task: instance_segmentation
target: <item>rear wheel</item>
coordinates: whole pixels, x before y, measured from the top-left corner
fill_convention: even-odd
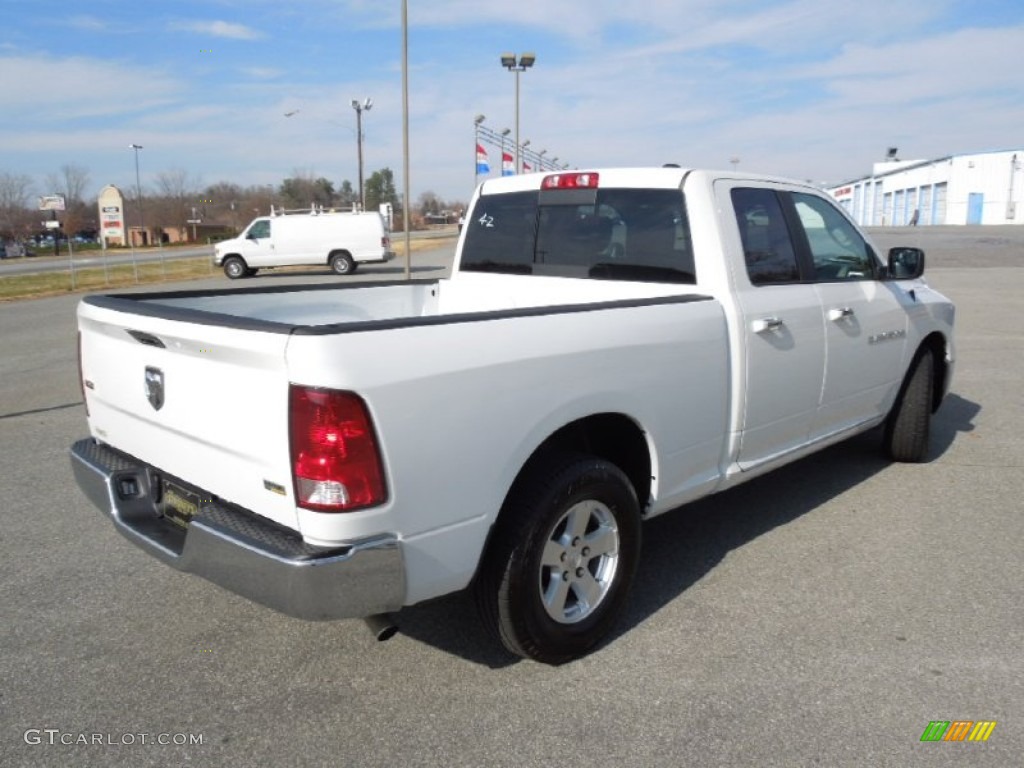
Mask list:
[[[223,269],[227,277],[234,280],[247,276],[248,269],[246,263],[241,257],[235,256],[230,256],[223,261]]]
[[[933,352],[925,348],[918,356],[904,383],[895,405],[886,422],[885,435],[885,447],[892,460],[904,462],[922,462],[927,456],[929,444],[934,381]]]
[[[343,275],[351,274],[356,268],[355,263],[350,254],[346,252],[339,252],[334,254],[330,257],[329,264],[331,268],[336,274]]]
[[[599,458],[580,455],[559,455],[533,466],[514,486],[499,518],[474,588],[483,621],[511,653],[552,664],[560,664],[587,654],[609,633],[622,612],[638,563],[641,537],[639,506],[632,484],[616,466]]]

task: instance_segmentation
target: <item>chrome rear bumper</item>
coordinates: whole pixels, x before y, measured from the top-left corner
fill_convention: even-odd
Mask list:
[[[152,485],[155,469],[89,438],[76,442],[70,451],[75,480],[91,502],[111,518],[117,530],[136,545],[178,570],[196,574],[226,589],[288,615],[311,620],[359,618],[401,609],[405,593],[403,556],[398,538],[390,534],[352,541],[328,548],[306,544],[299,534],[260,517],[217,500],[204,501],[186,529],[157,515]]]

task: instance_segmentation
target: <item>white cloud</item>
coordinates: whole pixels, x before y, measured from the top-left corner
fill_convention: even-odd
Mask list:
[[[278,78],[284,74],[283,70],[277,68],[252,66],[253,67],[241,67],[237,69],[242,74],[252,78],[261,80]]]
[[[183,84],[157,69],[148,69],[84,57],[56,58],[40,56],[0,56],[0,70],[5,74],[0,80],[0,104],[13,113],[40,111],[53,121],[81,117],[122,114],[156,107],[165,103],[183,90]]]
[[[174,22],[169,25],[170,29],[177,31],[185,31],[222,38],[241,40],[256,40],[265,37],[263,33],[241,24],[217,20],[213,21]]]
[[[90,32],[95,32],[106,31],[109,27],[108,22],[92,16],[82,15],[70,17],[67,21],[68,26]]]

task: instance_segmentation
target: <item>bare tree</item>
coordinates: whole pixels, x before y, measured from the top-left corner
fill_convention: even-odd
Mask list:
[[[10,237],[15,238],[27,236],[31,229],[31,215],[32,211],[29,207],[29,203],[33,190],[31,178],[25,175],[2,172],[0,176],[0,237]]]
[[[87,168],[71,163],[63,164],[58,173],[47,174],[46,181],[48,186],[54,193],[63,195],[67,202],[84,202],[85,189],[89,183],[90,175]]]
[[[430,214],[440,214],[445,210],[446,206],[444,200],[431,190],[422,193],[419,197],[417,207],[421,215],[426,216]]]
[[[46,182],[48,190],[65,198],[65,211],[60,216],[63,222],[63,228],[66,235],[70,238],[83,227],[91,218],[89,210],[84,198],[86,188],[89,183],[90,175],[88,169],[72,163],[67,163],[61,166],[59,173],[52,173],[47,175]]]
[[[187,231],[187,221],[190,217],[192,204],[198,205],[200,196],[197,191],[200,186],[199,180],[192,177],[182,168],[159,173],[156,178],[156,185],[159,198],[153,205],[152,220],[160,227],[172,227]]]
[[[239,211],[243,207],[246,193],[238,184],[226,181],[220,181],[206,187],[200,195],[197,207],[202,220],[206,223],[230,226],[237,231],[238,227]]]

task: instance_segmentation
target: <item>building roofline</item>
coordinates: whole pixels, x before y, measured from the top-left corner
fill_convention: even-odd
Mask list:
[[[876,179],[881,179],[901,173],[957,159],[983,155],[1002,154],[1013,152],[1024,154],[1024,148],[1009,148],[1005,149],[952,154],[903,166],[899,168],[877,174],[871,174],[830,185],[825,189],[831,190],[841,187]]]

